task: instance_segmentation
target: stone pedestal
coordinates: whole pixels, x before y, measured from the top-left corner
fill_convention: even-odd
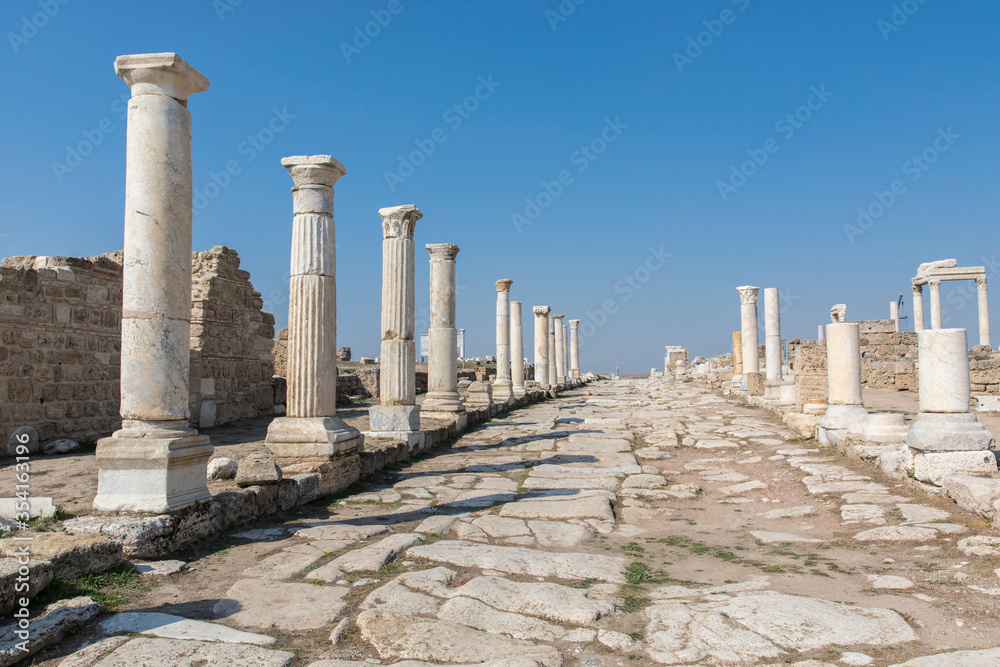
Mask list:
[[[513,394],[513,384],[511,376],[510,310],[510,288],[513,281],[508,279],[496,280],[497,297],[496,310],[496,354],[497,374],[493,384],[493,395],[498,402],[506,402]]]
[[[555,329],[555,316],[550,315],[548,319],[548,331],[547,335],[548,353],[548,370],[549,384],[551,388],[555,388],[559,386],[557,367],[557,355]]]
[[[970,394],[970,377],[966,329],[938,329],[921,331],[918,335],[919,355],[918,383],[920,412],[909,433],[908,444],[913,450],[945,452],[995,449],[996,442],[993,437],[969,410]]]
[[[765,343],[766,377],[771,380],[780,380],[782,376],[782,351],[780,327],[780,303],[779,290],[775,288],[767,288],[765,292]]]
[[[741,307],[741,330],[743,373],[759,372],[759,342],[757,308],[757,300],[759,288],[754,286],[744,286],[736,288],[740,293]]]
[[[380,209],[383,233],[382,330],[380,381],[380,405],[369,408],[370,434],[375,437],[398,439],[400,433],[419,430],[419,408],[415,403],[415,250],[413,238],[416,222],[422,218],[422,213],[413,204]]]
[[[829,393],[828,406],[824,417],[820,423],[820,441],[826,444],[823,431],[834,431],[845,430],[859,435],[869,415],[862,404],[860,333],[858,323],[831,323],[827,327],[827,368]]]
[[[469,409],[478,410],[488,408],[494,404],[491,384],[487,382],[478,381],[472,383],[468,389],[467,405]]]
[[[566,385],[566,353],[564,319],[565,315],[552,315],[555,338],[554,337],[555,355],[556,379],[556,384],[561,385]]]
[[[917,332],[924,330],[923,290],[922,286],[915,284],[912,288],[914,331]]]
[[[906,443],[909,430],[906,424],[904,415],[899,413],[874,413],[869,415],[861,433],[861,440],[865,442],[884,445],[892,445]]]
[[[207,487],[207,462],[213,451],[209,438],[188,427],[192,222],[192,123],[186,99],[209,88],[209,81],[173,52],[119,56],[115,62],[115,73],[130,86],[132,94],[128,107],[126,150],[126,184],[120,388],[122,428],[97,444],[98,491],[93,503],[96,510],[161,512],[176,509],[210,496]]]
[[[427,244],[426,248],[430,255],[430,312],[428,378],[428,392],[421,407],[424,412],[440,412],[459,413],[465,410],[457,386],[457,368],[458,350],[456,325],[456,258],[460,247],[452,244]]]
[[[573,380],[581,380],[580,363],[579,336],[579,331],[580,319],[569,320],[570,332],[570,370]]]
[[[526,394],[525,381],[524,346],[523,334],[522,307],[521,302],[510,302],[510,310],[511,362],[511,370],[512,392],[516,398],[521,398]]]
[[[293,179],[293,213],[289,313],[286,373],[287,386],[286,415],[270,422],[265,443],[278,460],[297,460],[333,459],[359,454],[363,447],[363,438],[359,432],[336,417],[337,346],[336,297],[336,264],[334,202],[334,185],[347,172],[340,162],[328,155],[286,157],[282,161]]]
[[[548,389],[550,385],[549,364],[549,320],[550,306],[534,306],[533,311],[535,316],[534,339],[534,364],[535,380],[542,389]]]

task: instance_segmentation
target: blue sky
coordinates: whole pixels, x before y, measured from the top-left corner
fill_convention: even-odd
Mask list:
[[[378,354],[382,236],[378,208],[413,202],[425,213],[416,232],[418,313],[427,312],[428,243],[458,243],[459,326],[467,329],[469,354],[493,354],[496,278],[513,278],[512,299],[592,322],[582,351],[584,369],[638,371],[661,365],[664,344],[688,345],[695,356],[724,353],[739,322],[738,284],[780,288],[785,296],[784,337],[813,337],[834,303],[847,302],[849,319],[887,318],[888,302],[904,292],[909,314],[909,281],[920,262],[952,257],[995,273],[1000,262],[995,230],[1000,201],[1000,126],[998,122],[1000,5],[990,2],[855,0],[808,2],[733,0],[651,2],[598,0],[278,2],[223,0],[122,2],[71,0],[7,0],[0,10],[0,68],[6,101],[0,108],[0,255],[91,255],[122,246],[126,87],[111,67],[116,55],[174,50],[213,82],[189,101],[194,127],[194,187],[206,196],[195,218],[194,249],[224,244],[237,250],[280,325],[286,320],[292,181],[279,163],[284,155],[330,153],[348,167],[337,188],[339,340],[358,356]],[[975,343],[976,307],[954,284],[942,288],[949,326],[967,326]],[[240,168],[223,188],[212,182],[231,160]],[[859,227],[859,207],[879,214]],[[88,154],[77,160],[66,151],[81,144]],[[933,164],[912,162],[926,151]]]

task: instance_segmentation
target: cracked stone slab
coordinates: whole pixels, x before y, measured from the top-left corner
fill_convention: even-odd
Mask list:
[[[594,518],[606,521],[614,521],[614,514],[611,502],[607,498],[599,496],[573,497],[566,500],[537,499],[520,501],[506,504],[501,508],[500,516],[527,519],[581,519]]]
[[[442,605],[438,614],[438,618],[487,632],[503,635],[518,639],[541,641],[554,641],[563,639],[567,632],[565,628],[540,619],[510,612],[500,611],[475,599],[464,597],[453,598]]]
[[[996,667],[1000,662],[1000,647],[981,650],[967,650],[950,652],[916,658],[898,664],[891,667]]]
[[[553,521],[528,521],[527,524],[540,547],[570,547],[582,543],[590,536],[590,532],[585,527],[567,522]]]
[[[396,579],[372,591],[360,605],[360,609],[364,610],[376,608],[410,616],[417,615],[433,615],[437,613],[440,605],[436,599],[423,593],[412,591]]]
[[[817,514],[817,509],[813,506],[799,506],[790,508],[782,508],[768,511],[760,514],[763,518],[770,519],[793,518],[798,518]]]
[[[341,599],[349,590],[345,587],[335,587],[301,583],[290,583],[267,580],[244,579],[236,582],[214,606],[213,612],[216,617],[246,627],[268,629],[273,626],[285,631],[315,630],[331,625],[346,605]]]
[[[320,540],[334,540],[338,539],[359,540],[364,540],[372,537],[390,532],[389,527],[382,525],[357,525],[345,523],[326,523],[324,524],[304,524],[302,528],[297,529],[296,535],[307,539]]]
[[[854,536],[854,540],[863,541],[917,542],[933,540],[937,537],[938,532],[931,528],[908,525],[901,525],[897,526],[885,526],[860,532]]]
[[[751,531],[751,535],[763,542],[768,543],[780,543],[784,542],[797,543],[818,543],[823,541],[819,539],[801,536],[789,533],[766,531]]]
[[[552,553],[521,547],[496,546],[459,541],[443,540],[433,544],[412,547],[408,553],[413,556],[464,567],[477,567],[484,570],[492,570],[513,574],[572,579],[583,579],[592,578],[615,583],[624,583],[623,572],[629,561],[623,557],[577,553]]]
[[[379,571],[389,562],[393,560],[405,549],[420,543],[421,539],[419,535],[408,533],[393,534],[375,543],[349,552],[331,561],[331,565],[345,572],[372,571]]]
[[[255,566],[245,569],[242,574],[243,578],[256,579],[286,580],[290,579],[310,567],[317,561],[325,556],[325,551],[306,545],[298,545],[295,551],[284,550],[263,559]]]
[[[99,623],[100,631],[107,635],[134,634],[152,635],[162,638],[256,645],[260,646],[273,644],[278,640],[265,635],[245,632],[233,629],[221,624],[189,619],[184,617],[170,614],[153,612],[121,612]]]
[[[561,667],[563,661],[560,652],[553,647],[536,645],[530,642],[472,629],[462,624],[449,621],[408,617],[402,614],[375,609],[362,612],[356,622],[363,637],[373,645],[383,659],[418,660],[453,663],[478,663],[496,660],[498,656],[514,657],[535,663],[541,667]]]
[[[288,667],[296,657],[293,653],[282,650],[269,649],[251,645],[162,638],[138,637],[120,644],[109,654],[98,649],[100,644],[85,648],[63,660],[60,666],[71,667],[143,667],[149,665],[160,665],[174,667],[203,667],[209,665],[231,665],[235,667]],[[109,649],[114,643],[104,644]]]
[[[598,620],[611,614],[615,609],[615,605],[609,601],[590,598],[587,590],[573,588],[549,582],[517,582],[494,576],[482,576],[474,579],[459,587],[448,592],[449,597],[466,597],[473,598],[500,610],[513,613],[551,619],[576,625],[591,626]]]

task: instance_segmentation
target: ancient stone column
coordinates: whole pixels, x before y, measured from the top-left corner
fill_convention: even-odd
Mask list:
[[[740,292],[741,306],[741,330],[743,367],[744,373],[759,372],[759,345],[757,307],[757,299],[759,288],[754,286],[744,286],[736,288]]]
[[[827,366],[829,397],[827,410],[820,424],[821,429],[820,440],[825,444],[829,444],[823,437],[822,429],[829,431],[846,430],[860,434],[868,415],[863,405],[861,371],[860,328],[858,323],[839,322],[827,325]]]
[[[565,369],[565,373],[567,384],[571,384],[572,377],[571,372],[570,347],[569,343],[570,339],[569,334],[569,329],[568,325],[563,325],[563,344]]]
[[[890,320],[892,320],[894,324],[894,328],[897,333],[900,329],[899,310],[899,305],[898,301],[890,301]]]
[[[289,324],[286,373],[287,391],[286,416],[272,420],[264,442],[278,460],[309,459],[331,459],[359,454],[364,445],[361,434],[336,416],[337,350],[336,291],[336,259],[334,205],[334,185],[347,172],[340,162],[328,155],[286,157],[280,162],[288,169],[293,180],[293,217],[290,274]]]
[[[128,107],[126,150],[126,184],[120,386],[122,429],[99,441],[96,453],[99,471],[94,508],[104,511],[138,511],[159,512],[175,509],[209,496],[206,484],[208,460],[214,450],[208,438],[189,428],[189,360],[191,298],[192,202],[192,123],[186,99],[209,88],[209,81],[174,52],[118,56],[115,62],[115,73],[130,86],[132,94]]]
[[[556,368],[556,383],[562,385],[566,385],[566,358],[565,329],[563,323],[564,315],[552,315],[555,337],[554,341],[556,356],[555,362]]]
[[[521,302],[515,301],[510,303],[511,339],[511,370],[512,390],[514,397],[521,398],[526,394],[525,386],[524,343],[523,337],[522,306]]]
[[[570,332],[570,371],[573,379],[577,380],[581,379],[580,364],[579,341],[579,331],[580,319],[569,320]]]
[[[549,342],[548,335],[550,306],[536,306],[532,309],[535,316],[534,341],[534,366],[535,379],[542,389],[548,389],[550,385],[549,366]]]
[[[456,258],[460,247],[452,244],[427,244],[426,248],[430,255],[430,316],[428,372],[428,393],[421,407],[422,411],[460,413],[465,411],[465,406],[458,391],[457,380],[458,347],[456,326]]]
[[[940,293],[941,280],[929,280],[928,284],[930,288],[931,324],[931,328],[935,330],[942,328],[942,315]]]
[[[669,372],[671,353],[671,346],[665,346],[664,367],[664,373]]]
[[[986,346],[991,347],[990,323],[988,297],[987,282],[986,278],[976,279],[978,293],[979,338],[980,338],[979,344]]]
[[[549,386],[554,387],[559,386],[556,360],[557,356],[555,330],[555,316],[550,315],[548,319],[548,332],[547,336],[548,352],[548,370]]]
[[[742,336],[741,332],[737,331],[733,333],[733,360],[734,376],[743,375]],[[669,368],[669,352],[665,364],[665,368]]]
[[[512,394],[513,385],[511,377],[510,309],[510,287],[514,281],[507,279],[502,279],[495,282],[497,292],[496,315],[496,356],[497,374],[493,384],[493,396],[496,402],[502,403],[507,401]]]
[[[369,411],[370,428],[371,432],[402,433],[419,431],[419,408],[415,401],[415,248],[413,240],[416,222],[422,218],[422,213],[413,204],[380,209],[383,233],[382,332],[380,378],[380,406],[373,406]]]
[[[818,334],[817,341],[823,341],[825,338],[825,332],[824,325],[818,325]]]
[[[924,330],[923,292],[922,286],[918,285],[912,286],[914,330],[916,332]]]
[[[767,379],[778,380],[782,379],[782,351],[780,327],[779,289],[775,288],[766,288],[765,293],[765,343],[766,375]]]
[[[993,447],[993,436],[979,423],[975,414],[969,412],[971,386],[966,329],[939,329],[922,331],[918,335],[919,366],[918,371],[919,413],[911,428],[908,443],[911,448],[924,451],[956,451],[987,450]]]

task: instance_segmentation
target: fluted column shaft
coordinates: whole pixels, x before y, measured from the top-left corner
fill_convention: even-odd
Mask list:
[[[416,222],[423,216],[415,206],[408,205],[380,209],[383,225],[383,263],[380,377],[380,402],[382,406],[410,406],[415,404],[415,248],[413,238]]]
[[[522,303],[515,301],[510,303],[511,368],[512,391],[515,396],[519,398],[525,395],[524,342],[523,338]]]
[[[430,244],[425,247],[430,254],[430,318],[428,372],[428,393],[421,410],[432,411],[463,412],[465,408],[457,388],[457,364],[458,350],[456,324],[456,257],[460,247],[452,244]]]
[[[544,390],[550,387],[549,365],[549,316],[550,308],[546,306],[537,306],[532,309],[535,316],[534,339],[534,351],[535,379]]]

